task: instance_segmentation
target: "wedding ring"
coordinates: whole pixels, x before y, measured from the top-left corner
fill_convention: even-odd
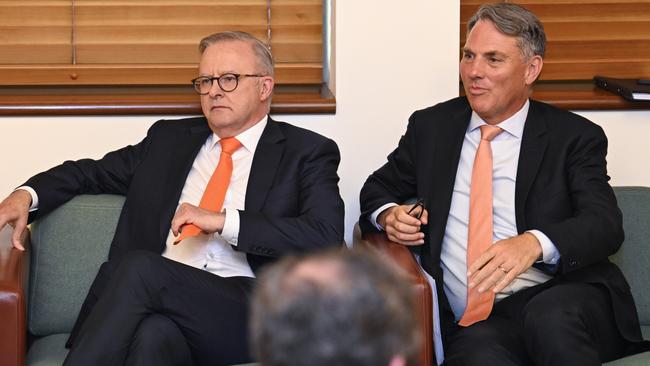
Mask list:
[[[504,268],[503,266],[499,266],[498,268],[506,274],[509,272],[509,271]]]

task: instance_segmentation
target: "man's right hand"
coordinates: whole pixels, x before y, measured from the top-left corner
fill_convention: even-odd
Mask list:
[[[421,225],[426,225],[428,221],[428,213],[426,209],[420,207],[416,208],[414,212],[408,213],[414,205],[403,205],[399,206],[392,206],[381,212],[377,218],[378,223],[384,228],[389,240],[404,245],[420,245],[424,243],[424,233],[420,232]],[[416,216],[419,214],[419,210],[423,210],[419,220]]]
[[[7,198],[0,203],[0,231],[7,224],[11,225],[14,229],[12,236],[12,243],[15,248],[24,252],[24,248],[20,241],[27,224],[30,206],[32,199],[30,194],[26,190],[20,189],[10,194]]]

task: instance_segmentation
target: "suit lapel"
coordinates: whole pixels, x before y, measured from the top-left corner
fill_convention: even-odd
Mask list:
[[[166,181],[162,192],[161,199],[165,200],[162,206],[164,211],[162,215],[160,231],[163,245],[167,236],[171,220],[175,212],[184,186],[193,163],[201,147],[211,133],[212,133],[206,121],[203,124],[189,127],[186,132],[178,135],[173,150],[170,154],[168,165],[169,176],[175,177]]]
[[[542,161],[548,142],[546,123],[538,108],[537,102],[530,100],[530,106],[523,133],[519,158],[516,181],[515,196],[515,212],[518,232],[520,233],[526,230],[524,214],[525,203]]]
[[[261,211],[268,192],[272,185],[280,161],[283,155],[285,147],[284,141],[285,137],[278,124],[269,117],[267,124],[261,136],[257,146],[253,160],[246,192],[245,205],[245,210],[249,210],[255,212]]]
[[[471,110],[467,102],[463,108],[451,116],[450,121],[443,124],[436,123],[437,131],[435,131],[435,156],[433,160],[433,165],[429,170],[431,177],[431,199],[427,206],[430,210],[429,219],[429,224],[431,236],[430,240],[432,244],[431,248],[434,258],[439,258],[442,240],[448,218],[456,175],[464,138],[471,116]],[[428,135],[423,139],[430,139]]]

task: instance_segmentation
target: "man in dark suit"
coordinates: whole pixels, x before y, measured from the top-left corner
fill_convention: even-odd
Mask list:
[[[310,131],[272,120],[268,115],[274,82],[272,57],[266,45],[248,34],[240,32],[225,32],[208,36],[201,41],[199,75],[192,83],[200,95],[204,118],[159,121],[152,126],[142,142],[109,153],[99,160],[70,161],[33,177],[0,204],[0,228],[8,223],[14,226],[14,247],[22,249],[18,239],[28,220],[28,209],[33,210],[30,219],[41,217],[78,194],[113,193],[127,196],[107,262],[101,267],[82,309],[72,339],[72,348],[65,363],[71,365],[172,364],[220,365],[244,362],[250,360],[247,346],[247,308],[253,280],[259,267],[287,253],[339,245],[343,242],[343,203],[339,195],[337,169],[340,158],[337,146],[333,141]],[[214,208],[209,208],[214,201],[222,201]]]
[[[467,95],[414,113],[397,148],[388,157],[388,162],[369,177],[361,191],[362,230],[384,230],[391,240],[411,247],[420,257],[421,265],[436,282],[446,365],[599,365],[633,351],[642,340],[633,300],[621,271],[607,259],[623,242],[622,219],[606,171],[607,140],[601,128],[582,117],[529,99],[532,86],[542,68],[546,40],[543,27],[535,15],[515,4],[503,3],[482,6],[470,21],[459,72]],[[397,205],[415,197],[423,198],[423,205]]]

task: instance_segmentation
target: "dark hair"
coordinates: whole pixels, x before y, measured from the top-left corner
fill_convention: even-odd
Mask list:
[[[251,327],[252,347],[263,366],[370,366],[387,365],[394,356],[403,356],[409,364],[415,364],[416,356],[420,343],[420,337],[414,314],[413,294],[410,286],[395,268],[367,251],[345,249],[325,252],[301,258],[287,258],[272,266],[260,276],[253,301]]]
[[[467,25],[467,35],[479,20],[488,20],[493,23],[498,30],[504,34],[518,38],[518,46],[526,60],[535,55],[539,55],[543,58],[545,53],[546,37],[543,25],[537,17],[530,11],[518,5],[511,3],[497,3],[495,4],[485,4],[481,6],[475,14],[469,21]]]
[[[212,34],[202,39],[199,44],[199,51],[201,54],[211,45],[222,42],[231,41],[244,41],[250,43],[256,56],[259,68],[260,66],[264,75],[274,76],[274,61],[269,47],[264,43],[252,35],[248,33],[240,31],[226,31]]]

